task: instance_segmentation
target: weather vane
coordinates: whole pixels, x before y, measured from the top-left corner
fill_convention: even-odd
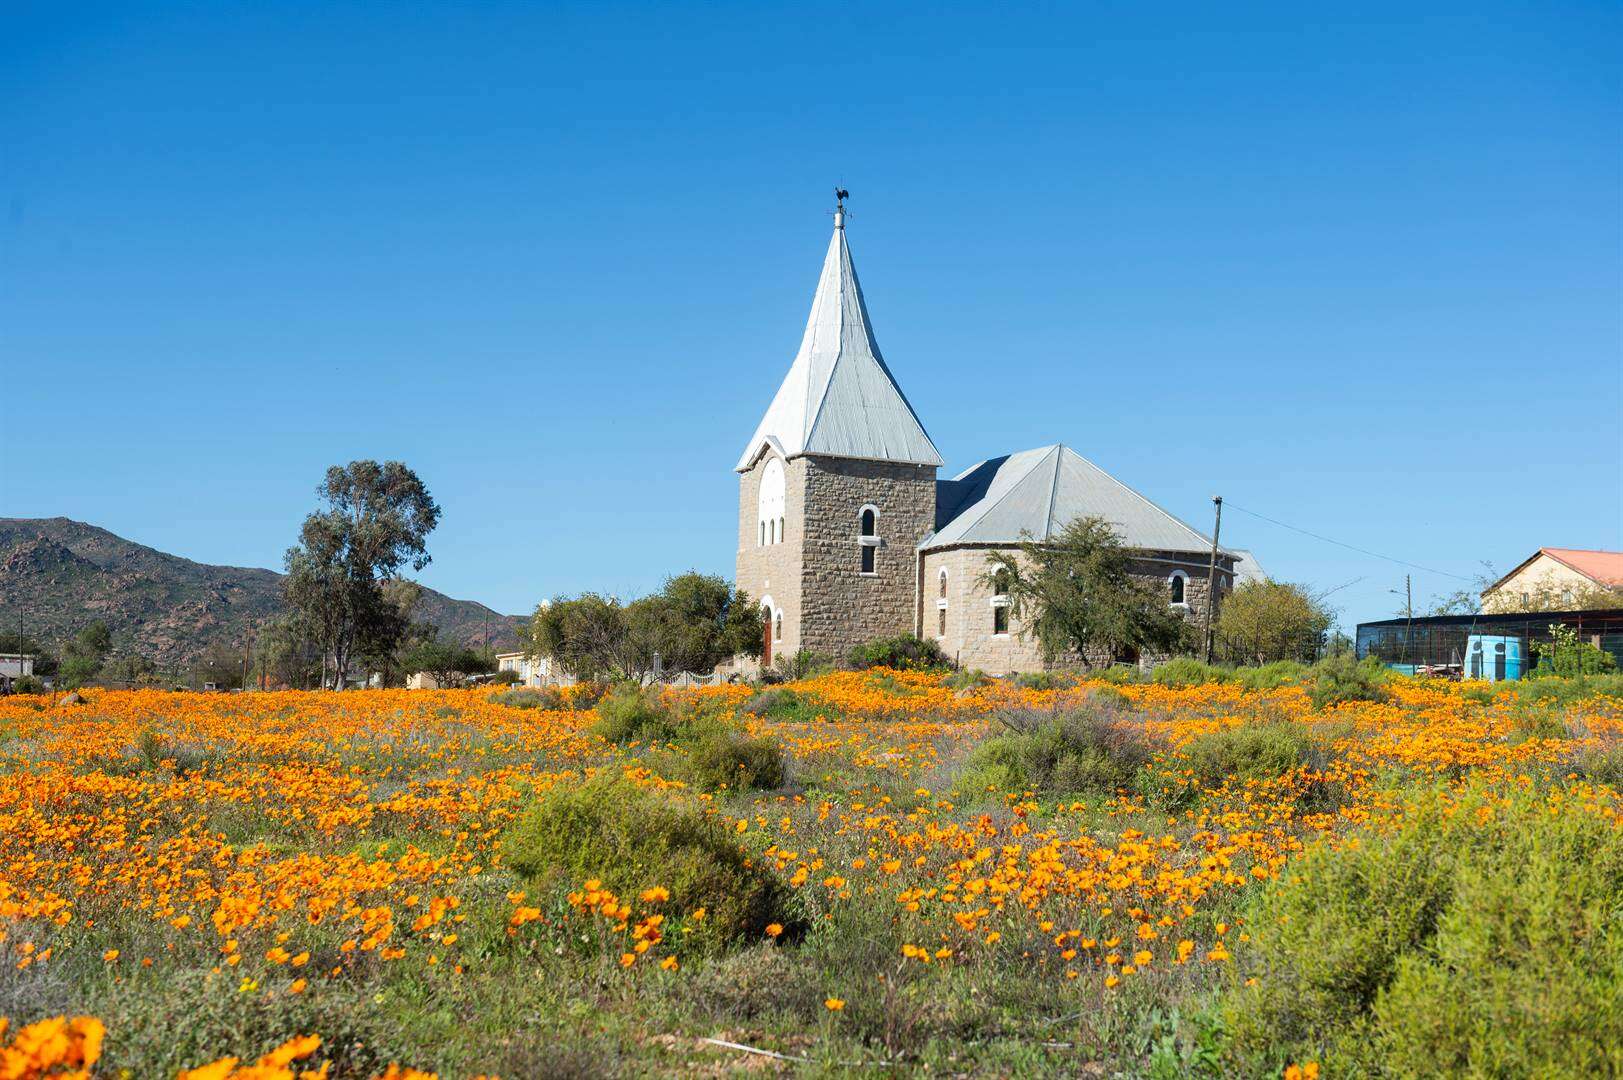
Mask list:
[[[837,209],[844,210],[844,202],[849,196],[849,192],[838,185],[835,185],[834,190],[837,202]]]

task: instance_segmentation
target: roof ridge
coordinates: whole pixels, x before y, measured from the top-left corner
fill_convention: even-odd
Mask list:
[[[1006,500],[1019,485],[1034,471],[1041,465],[1043,458],[1036,459],[1032,465],[1019,474],[996,499],[988,504],[971,520],[966,523],[966,528],[982,520]],[[1017,454],[1031,451],[1017,451]],[[1009,458],[1016,456],[1012,453]]]

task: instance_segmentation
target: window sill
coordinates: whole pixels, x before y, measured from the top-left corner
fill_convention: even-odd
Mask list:
[[[859,571],[858,576],[870,578],[876,578],[880,576],[877,571]]]

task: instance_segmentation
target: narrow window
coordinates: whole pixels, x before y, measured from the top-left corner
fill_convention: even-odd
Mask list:
[[[764,520],[760,524],[760,538],[759,542],[763,547],[766,543],[766,524]]]
[[[993,634],[998,635],[1007,635],[1009,627],[1008,607],[1002,603],[993,607],[994,617]]]
[[[994,597],[999,598],[1007,598],[1010,584],[1010,574],[1006,568],[1001,568],[994,573]]]
[[[859,572],[868,576],[876,573],[877,551],[881,541],[877,533],[878,509],[870,505],[862,508],[859,514],[859,541],[860,553]]]
[[[940,570],[938,580],[938,594],[941,599],[947,599],[948,575],[948,571],[944,568]]]
[[[1179,570],[1173,573],[1169,579],[1170,593],[1170,602],[1174,605],[1181,605],[1185,603],[1185,596],[1186,576]]]
[[[781,609],[774,615],[774,640],[782,641],[783,629],[783,623]]]
[[[778,537],[780,544],[783,540],[785,535],[785,518],[781,516],[778,520]]]
[[[944,638],[946,633],[947,619],[947,610],[944,606],[938,609],[938,637]]]

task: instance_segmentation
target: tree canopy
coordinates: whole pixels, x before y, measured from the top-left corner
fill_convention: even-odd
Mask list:
[[[1253,581],[1243,584],[1223,599],[1219,612],[1216,633],[1221,658],[1234,662],[1257,665],[1278,660],[1312,661],[1333,621],[1332,612],[1300,585],[1272,581]]]
[[[1134,551],[1124,546],[1111,525],[1101,517],[1089,516],[1072,520],[1052,542],[1023,541],[1015,552],[992,552],[982,583],[1007,596],[1010,612],[1019,622],[1022,636],[1035,637],[1047,663],[1075,654],[1089,668],[1100,658],[1112,658],[1144,651],[1174,652],[1184,641],[1187,630],[1182,616],[1170,608],[1164,590],[1134,574]]]
[[[552,657],[563,670],[579,678],[639,678],[653,671],[656,654],[664,670],[707,672],[723,660],[738,654],[760,655],[763,637],[761,612],[748,596],[720,577],[691,572],[668,578],[659,592],[622,604],[618,599],[591,592],[539,605],[526,630],[526,649],[531,655]]]
[[[408,672],[425,672],[433,676],[439,688],[448,688],[457,685],[465,676],[489,673],[495,669],[494,659],[490,653],[473,649],[459,643],[433,639],[418,641],[402,652],[398,660],[402,670]]]
[[[326,506],[305,518],[298,544],[287,551],[284,595],[289,607],[332,659],[331,686],[341,689],[357,654],[392,649],[408,631],[409,619],[383,586],[396,578],[404,565],[419,571],[431,561],[425,541],[439,520],[440,510],[419,477],[401,462],[358,461],[330,468],[316,493]]]

